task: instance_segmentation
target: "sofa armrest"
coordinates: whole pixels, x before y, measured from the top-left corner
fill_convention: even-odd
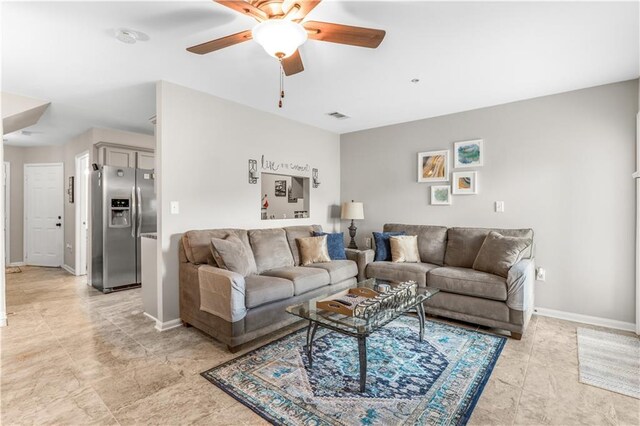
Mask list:
[[[237,273],[223,269],[207,265],[203,265],[198,269],[198,273],[200,292],[200,310],[210,313],[230,322],[235,322],[244,318],[247,311],[245,304],[245,281],[243,276]]]
[[[373,262],[375,254],[374,250],[368,249],[364,250],[352,249],[345,249],[347,259],[357,262],[358,272],[358,281],[362,281],[366,279],[365,271],[368,264]]]
[[[511,309],[519,311],[528,311],[533,308],[534,300],[535,266],[535,258],[529,259],[522,259],[510,268],[507,279],[507,299],[506,304]]]

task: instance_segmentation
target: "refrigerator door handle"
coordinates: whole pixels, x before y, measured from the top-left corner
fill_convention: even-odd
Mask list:
[[[138,185],[137,190],[137,204],[138,202],[137,209],[137,232],[136,236],[140,238],[142,223],[142,208],[141,204],[142,204],[140,187]]]
[[[138,212],[137,211],[136,197],[135,186],[132,187],[131,196],[131,229],[131,236],[135,238],[136,236],[136,223],[134,222]]]

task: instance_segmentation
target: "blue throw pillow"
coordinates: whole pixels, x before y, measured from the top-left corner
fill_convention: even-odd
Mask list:
[[[330,233],[318,232],[314,231],[312,236],[327,236],[327,244],[329,256],[332,260],[347,260],[345,250],[343,233]]]
[[[373,236],[375,243],[375,254],[374,261],[391,261],[390,236],[396,236],[405,235],[404,231],[399,232],[373,232]]]

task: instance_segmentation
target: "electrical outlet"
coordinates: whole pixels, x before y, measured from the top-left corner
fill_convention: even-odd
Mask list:
[[[70,251],[72,251],[72,245],[70,243],[66,243],[66,248]]]
[[[546,270],[543,268],[540,267],[536,269],[536,280],[539,281],[546,281]]]
[[[365,245],[367,249],[370,249],[371,247],[371,238],[367,237],[366,239],[365,237]]]

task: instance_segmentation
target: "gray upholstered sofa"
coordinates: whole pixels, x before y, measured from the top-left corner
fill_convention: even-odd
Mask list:
[[[277,330],[296,321],[296,317],[286,313],[285,308],[290,305],[302,302],[311,298],[334,293],[354,285],[359,274],[358,265],[365,266],[364,253],[347,249],[348,260],[338,260],[301,267],[296,238],[311,236],[313,231],[322,231],[321,226],[314,225],[252,230],[232,229],[192,230],[183,234],[179,248],[180,316],[185,325],[191,325],[227,344],[230,350],[244,343]],[[230,234],[236,234],[255,259],[258,273],[247,276],[219,268],[212,255],[210,247],[212,238],[224,238]]]
[[[384,232],[404,232],[418,237],[418,246],[421,263],[396,263],[385,261],[373,261],[375,253],[371,250],[361,254],[366,264],[365,271],[366,277],[394,281],[413,280],[418,282],[419,286],[440,289],[439,293],[427,301],[427,313],[496,328],[509,330],[514,338],[520,339],[531,317],[533,309],[533,292],[535,273],[533,230],[527,229],[451,228],[439,226],[388,224],[383,227]],[[506,236],[531,238],[532,244],[524,253],[524,257],[509,270],[507,278],[471,269],[474,261],[487,235],[492,230]]]

